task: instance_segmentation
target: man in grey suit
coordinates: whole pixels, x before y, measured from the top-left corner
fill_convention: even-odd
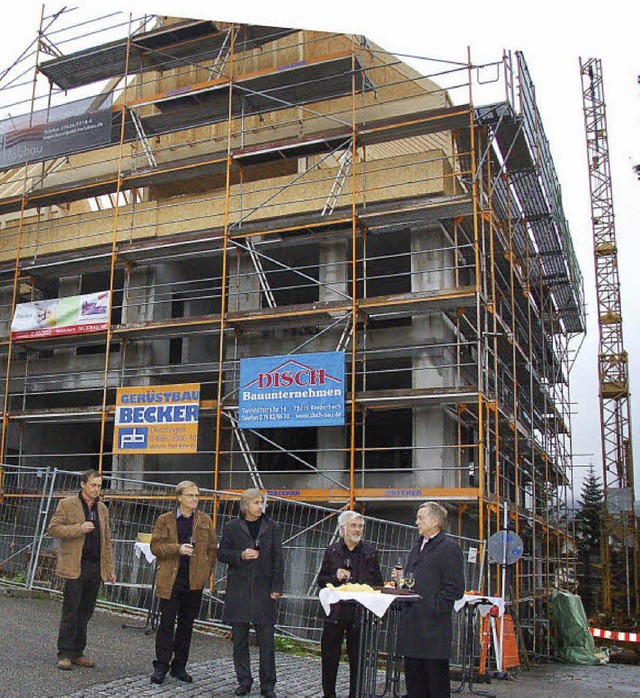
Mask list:
[[[437,502],[426,502],[419,507],[416,522],[420,536],[410,552],[405,569],[415,575],[415,592],[422,597],[420,602],[406,609],[401,618],[398,645],[398,653],[405,657],[405,675],[408,698],[448,698],[450,694],[449,662],[451,653],[452,629],[452,614],[454,602],[464,595],[464,572],[463,553],[458,543],[446,534],[447,510]]]

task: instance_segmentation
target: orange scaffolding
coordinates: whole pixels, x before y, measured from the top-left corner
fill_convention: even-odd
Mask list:
[[[43,16],[29,111],[34,122],[47,105],[69,102],[76,91],[92,91],[95,106],[111,101],[111,141],[40,161],[20,163],[1,172],[0,210],[5,233],[0,248],[0,291],[6,288],[0,348],[4,354],[2,453],[5,462],[34,463],[45,459],[71,471],[95,465],[103,472],[165,482],[185,475],[233,492],[252,485],[294,499],[329,502],[411,519],[414,502],[428,498],[444,501],[457,513],[458,533],[485,539],[501,527],[504,505],[527,550],[513,578],[513,599],[537,653],[546,640],[544,600],[553,586],[573,584],[573,547],[566,507],[573,479],[568,388],[570,341],[584,332],[582,280],[561,209],[558,186],[524,56],[507,54],[489,65],[499,73],[505,95],[479,107],[475,62],[418,61],[418,70],[358,36],[170,18],[86,19],[61,29],[66,13],[54,19]],[[241,430],[237,420],[240,359],[250,356],[334,350],[345,351],[347,420],[344,429]],[[112,427],[117,387],[198,381],[202,387],[200,439],[196,456],[128,456],[113,452]],[[110,322],[106,331],[78,336],[15,341],[9,330],[17,304],[97,289],[110,291]],[[500,594],[500,575],[489,567],[485,581],[488,592]]]

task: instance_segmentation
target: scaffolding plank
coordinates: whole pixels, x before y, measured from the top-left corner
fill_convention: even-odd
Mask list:
[[[358,407],[365,407],[369,409],[399,409],[406,406],[417,407],[450,404],[477,403],[479,399],[479,391],[472,386],[454,387],[449,386],[445,387],[412,389],[404,389],[369,391],[356,394],[356,402]]]
[[[359,224],[371,231],[387,234],[403,228],[410,222],[428,223],[471,214],[473,209],[471,197],[465,195],[457,197],[430,197],[377,204],[370,203],[358,215]],[[316,239],[330,235],[351,235],[353,222],[350,210],[336,210],[332,215],[322,217],[319,212],[312,214],[302,214],[242,224],[242,229],[232,226],[230,230],[231,239],[241,239],[252,236],[265,236],[269,238],[282,240],[304,236]],[[224,234],[222,226],[177,234],[167,238],[152,238],[120,244],[118,250],[118,263],[145,261],[149,256],[159,257],[166,256],[187,258],[200,256],[204,252],[212,253],[212,242],[221,239]],[[40,256],[36,259],[25,260],[20,264],[26,274],[47,276],[57,275],[63,268],[67,274],[72,270],[86,270],[88,263],[100,269],[108,266],[111,254],[110,247],[96,247],[88,257],[86,250],[81,249]],[[15,264],[0,264],[0,279],[12,280],[15,272]],[[0,204],[0,212],[13,209],[20,210],[20,198],[15,197]],[[85,197],[101,191],[109,183],[99,182],[85,190]],[[31,205],[44,205],[49,193],[40,199],[30,199]],[[80,189],[73,189],[68,192],[68,200],[72,200]],[[58,201],[52,198],[51,203]]]
[[[324,131],[305,138],[293,138],[241,148],[232,152],[233,161],[243,166],[258,165],[332,151],[351,137],[351,128]],[[194,178],[219,174],[224,171],[227,150],[194,157],[173,160],[159,163],[157,167],[146,167],[123,173],[120,184],[120,190],[169,182],[184,181]],[[382,143],[384,139],[392,140],[418,134],[422,135],[459,125],[466,110],[446,109],[420,113],[420,118],[408,120],[401,116],[370,122],[362,132],[364,140],[370,143],[369,134],[375,133],[375,143]],[[25,209],[69,202],[116,192],[117,186],[117,162],[114,161],[114,172],[98,178],[92,177],[70,181],[53,187],[42,187],[29,193],[25,201]],[[19,211],[22,205],[22,197],[13,196],[0,200],[0,215]],[[119,120],[120,108],[114,113],[113,140],[118,140],[120,131]],[[460,215],[459,211],[451,214]]]
[[[146,70],[167,70],[182,65],[210,60],[218,54],[225,42],[226,30],[221,30],[215,22],[204,20],[196,20],[177,23],[148,32],[132,36],[129,54],[128,74]],[[127,70],[127,39],[123,38],[94,47],[78,51],[68,55],[43,62],[38,68],[48,79],[62,89],[67,90],[125,74]],[[248,50],[292,33],[297,30],[274,27],[242,25],[236,40],[238,50]]]
[[[356,62],[355,73],[351,54],[347,52],[331,57],[305,60],[292,64],[237,77],[231,95],[231,112],[233,118],[276,111],[321,100],[332,99],[351,95],[355,75],[355,89],[359,91],[372,89],[360,65]],[[159,113],[141,118],[145,132],[149,135],[156,135],[226,120],[229,115],[229,84],[227,78],[197,84],[171,92],[158,94],[150,100],[146,100],[139,105],[153,104]],[[127,123],[127,139],[135,137],[133,124]],[[132,108],[138,107],[134,102]]]
[[[428,488],[422,487],[392,488],[368,488],[355,488],[354,493],[355,498],[360,501],[383,501],[390,503],[430,500],[456,502],[472,502],[477,501],[482,497],[479,488]],[[345,503],[349,501],[349,491],[346,484],[344,489],[338,487],[321,489],[289,488],[266,489],[266,495],[296,501]],[[235,501],[242,494],[243,490],[228,489],[219,499],[230,501]]]
[[[494,147],[500,152],[500,160],[505,163],[509,175],[510,191],[498,177],[495,187],[497,209],[504,213],[508,210],[507,199],[513,204],[509,209],[519,212],[523,224],[516,221],[513,226],[515,246],[521,256],[529,249],[538,259],[542,273],[542,280],[551,290],[555,307],[558,311],[562,310],[562,322],[558,324],[558,332],[584,332],[584,320],[580,286],[573,277],[567,258],[573,251],[556,201],[550,199],[553,191],[554,172],[548,163],[542,168],[537,165],[539,157],[532,152],[533,144],[528,143],[526,117],[516,115],[510,103],[502,102],[477,108],[475,114],[478,123],[489,127],[492,131]],[[530,266],[532,276],[537,274],[537,265]],[[530,236],[532,244],[527,246],[525,236]]]
[[[403,117],[396,117],[369,122],[358,131],[358,144],[371,145],[387,142],[391,140],[402,139],[444,131],[468,129],[470,124],[470,105],[461,105],[454,107],[449,107],[412,113],[411,115]]]
[[[476,108],[475,113],[476,122],[480,125],[489,125],[494,131],[495,141],[499,148],[503,161],[508,161],[510,172],[531,171],[534,167],[534,162],[522,126],[522,119],[515,114],[511,105],[507,102],[501,102]]]

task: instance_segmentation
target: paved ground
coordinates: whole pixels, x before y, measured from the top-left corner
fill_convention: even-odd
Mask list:
[[[194,677],[194,684],[187,685],[170,678],[161,686],[153,686],[149,681],[153,656],[153,638],[136,629],[121,628],[126,618],[99,610],[90,623],[88,655],[98,661],[95,669],[75,668],[70,672],[62,672],[55,667],[55,644],[61,604],[53,598],[19,598],[3,593],[0,586],[0,696],[8,698],[96,698],[100,697],[139,698],[150,696],[189,698],[206,697],[219,698],[232,696],[235,683],[230,656],[232,646],[225,638],[198,633],[194,635],[189,671]],[[497,681],[476,687],[493,692],[497,697],[522,698],[623,698],[640,697],[640,666],[611,665],[590,667],[553,664],[534,667],[531,671],[520,672],[513,681]],[[318,660],[278,653],[277,662],[279,679],[277,688],[280,698],[319,698],[320,668]],[[341,666],[338,687],[340,696],[347,696],[347,666]],[[255,686],[254,696],[259,697],[259,687]]]

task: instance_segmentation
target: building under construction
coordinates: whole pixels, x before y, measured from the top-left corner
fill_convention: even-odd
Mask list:
[[[44,17],[34,49],[2,74],[0,213],[0,335],[2,355],[2,459],[6,464],[49,465],[75,471],[95,466],[107,475],[174,483],[187,477],[214,489],[237,491],[253,485],[301,500],[365,507],[379,516],[411,521],[417,500],[436,499],[447,504],[457,533],[484,539],[507,524],[523,538],[525,553],[513,574],[512,593],[533,636],[550,587],[572,581],[572,548],[566,506],[572,480],[569,384],[572,339],[585,331],[582,279],[563,212],[560,190],[523,55],[507,53],[487,64],[412,59],[411,66],[360,36],[161,17],[78,18],[72,11]],[[345,368],[345,425],[246,429],[239,425],[240,361],[245,358],[343,351]],[[117,388],[199,385],[198,453],[126,453],[113,442]],[[106,304],[107,322],[66,326],[51,310],[53,302],[97,313]],[[491,593],[500,592],[500,575],[486,575]],[[27,309],[33,314],[26,330],[20,323]]]

